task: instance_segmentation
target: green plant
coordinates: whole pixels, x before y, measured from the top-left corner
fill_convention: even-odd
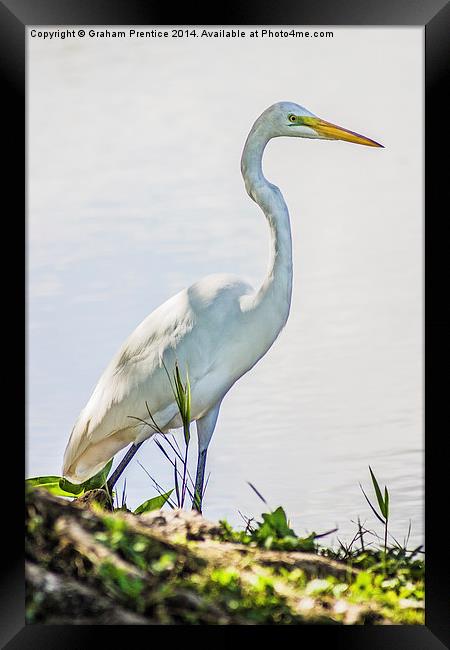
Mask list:
[[[384,526],[384,546],[385,556],[387,553],[388,530],[389,514],[389,495],[387,487],[384,488],[384,498],[383,496],[376,478],[370,466],[369,469],[380,512],[378,512],[367,496],[361,484],[360,487],[370,507],[377,518]]]
[[[29,478],[25,480],[26,485],[32,488],[40,487],[58,496],[73,497],[77,497],[81,496],[88,491],[105,487],[107,480],[113,462],[112,458],[97,474],[81,484],[73,484],[63,477],[57,476],[42,476]]]
[[[244,531],[235,531],[226,520],[221,520],[221,539],[225,541],[230,541],[262,547],[267,549],[291,551],[290,550],[309,552],[317,552],[318,550],[315,540],[324,535],[318,535],[314,532],[305,537],[299,537],[290,526],[285,511],[280,505],[273,511],[262,513],[262,521],[252,524],[250,519],[246,521],[247,525]]]
[[[181,419],[183,428],[184,451],[181,450],[174,436],[163,432],[151,412],[147,402],[146,406],[149,420],[145,420],[131,416],[150,427],[154,433],[154,441],[158,448],[172,466],[174,471],[174,488],[170,492],[175,491],[176,497],[176,504],[169,499],[165,499],[171,507],[183,508],[187,493],[195,502],[194,483],[188,469],[188,458],[190,439],[191,405],[191,390],[188,371],[186,369],[186,377],[183,381],[177,360],[172,376],[172,378],[163,360],[163,366],[167,375]],[[141,464],[141,466],[152,481],[155,487],[161,496],[167,493],[148,472]]]
[[[164,505],[169,499],[173,491],[173,489],[163,494],[148,500],[144,502],[134,510],[134,514],[138,514],[137,515],[152,511],[161,509]]]

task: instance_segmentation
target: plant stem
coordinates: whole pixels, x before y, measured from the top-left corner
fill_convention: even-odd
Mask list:
[[[183,508],[184,504],[187,485],[186,478],[187,466],[188,458],[189,438],[188,436],[185,440],[186,448],[184,462],[182,482],[181,491],[181,508]],[[194,493],[195,495],[195,490]]]

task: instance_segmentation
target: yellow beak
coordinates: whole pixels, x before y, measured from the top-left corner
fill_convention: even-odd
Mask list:
[[[362,135],[333,124],[315,117],[302,117],[302,123],[314,129],[318,133],[328,139],[341,140],[363,145],[375,147],[382,147],[384,146],[375,141]]]

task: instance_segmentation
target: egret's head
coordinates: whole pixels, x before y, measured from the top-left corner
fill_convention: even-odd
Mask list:
[[[313,138],[331,140],[341,140],[374,147],[382,147],[384,146],[364,136],[321,119],[303,107],[294,103],[288,102],[279,102],[266,109],[258,120],[264,127],[268,129],[271,137],[285,136],[290,137],[294,137]]]

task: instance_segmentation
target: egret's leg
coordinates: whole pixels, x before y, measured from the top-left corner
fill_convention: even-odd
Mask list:
[[[206,464],[206,459],[208,446],[215,428],[219,412],[221,402],[219,402],[202,417],[196,421],[198,440],[198,458],[194,496],[192,504],[192,508],[201,512],[202,510],[202,504],[204,477]]]
[[[121,475],[144,441],[137,443],[133,443],[129,448],[127,452],[109,479],[107,483],[107,487],[110,495],[114,486]]]
[[[195,487],[194,496],[192,504],[192,509],[196,510],[201,513],[202,511],[202,501],[204,480],[204,476],[206,464],[207,448],[199,452],[197,466]]]

